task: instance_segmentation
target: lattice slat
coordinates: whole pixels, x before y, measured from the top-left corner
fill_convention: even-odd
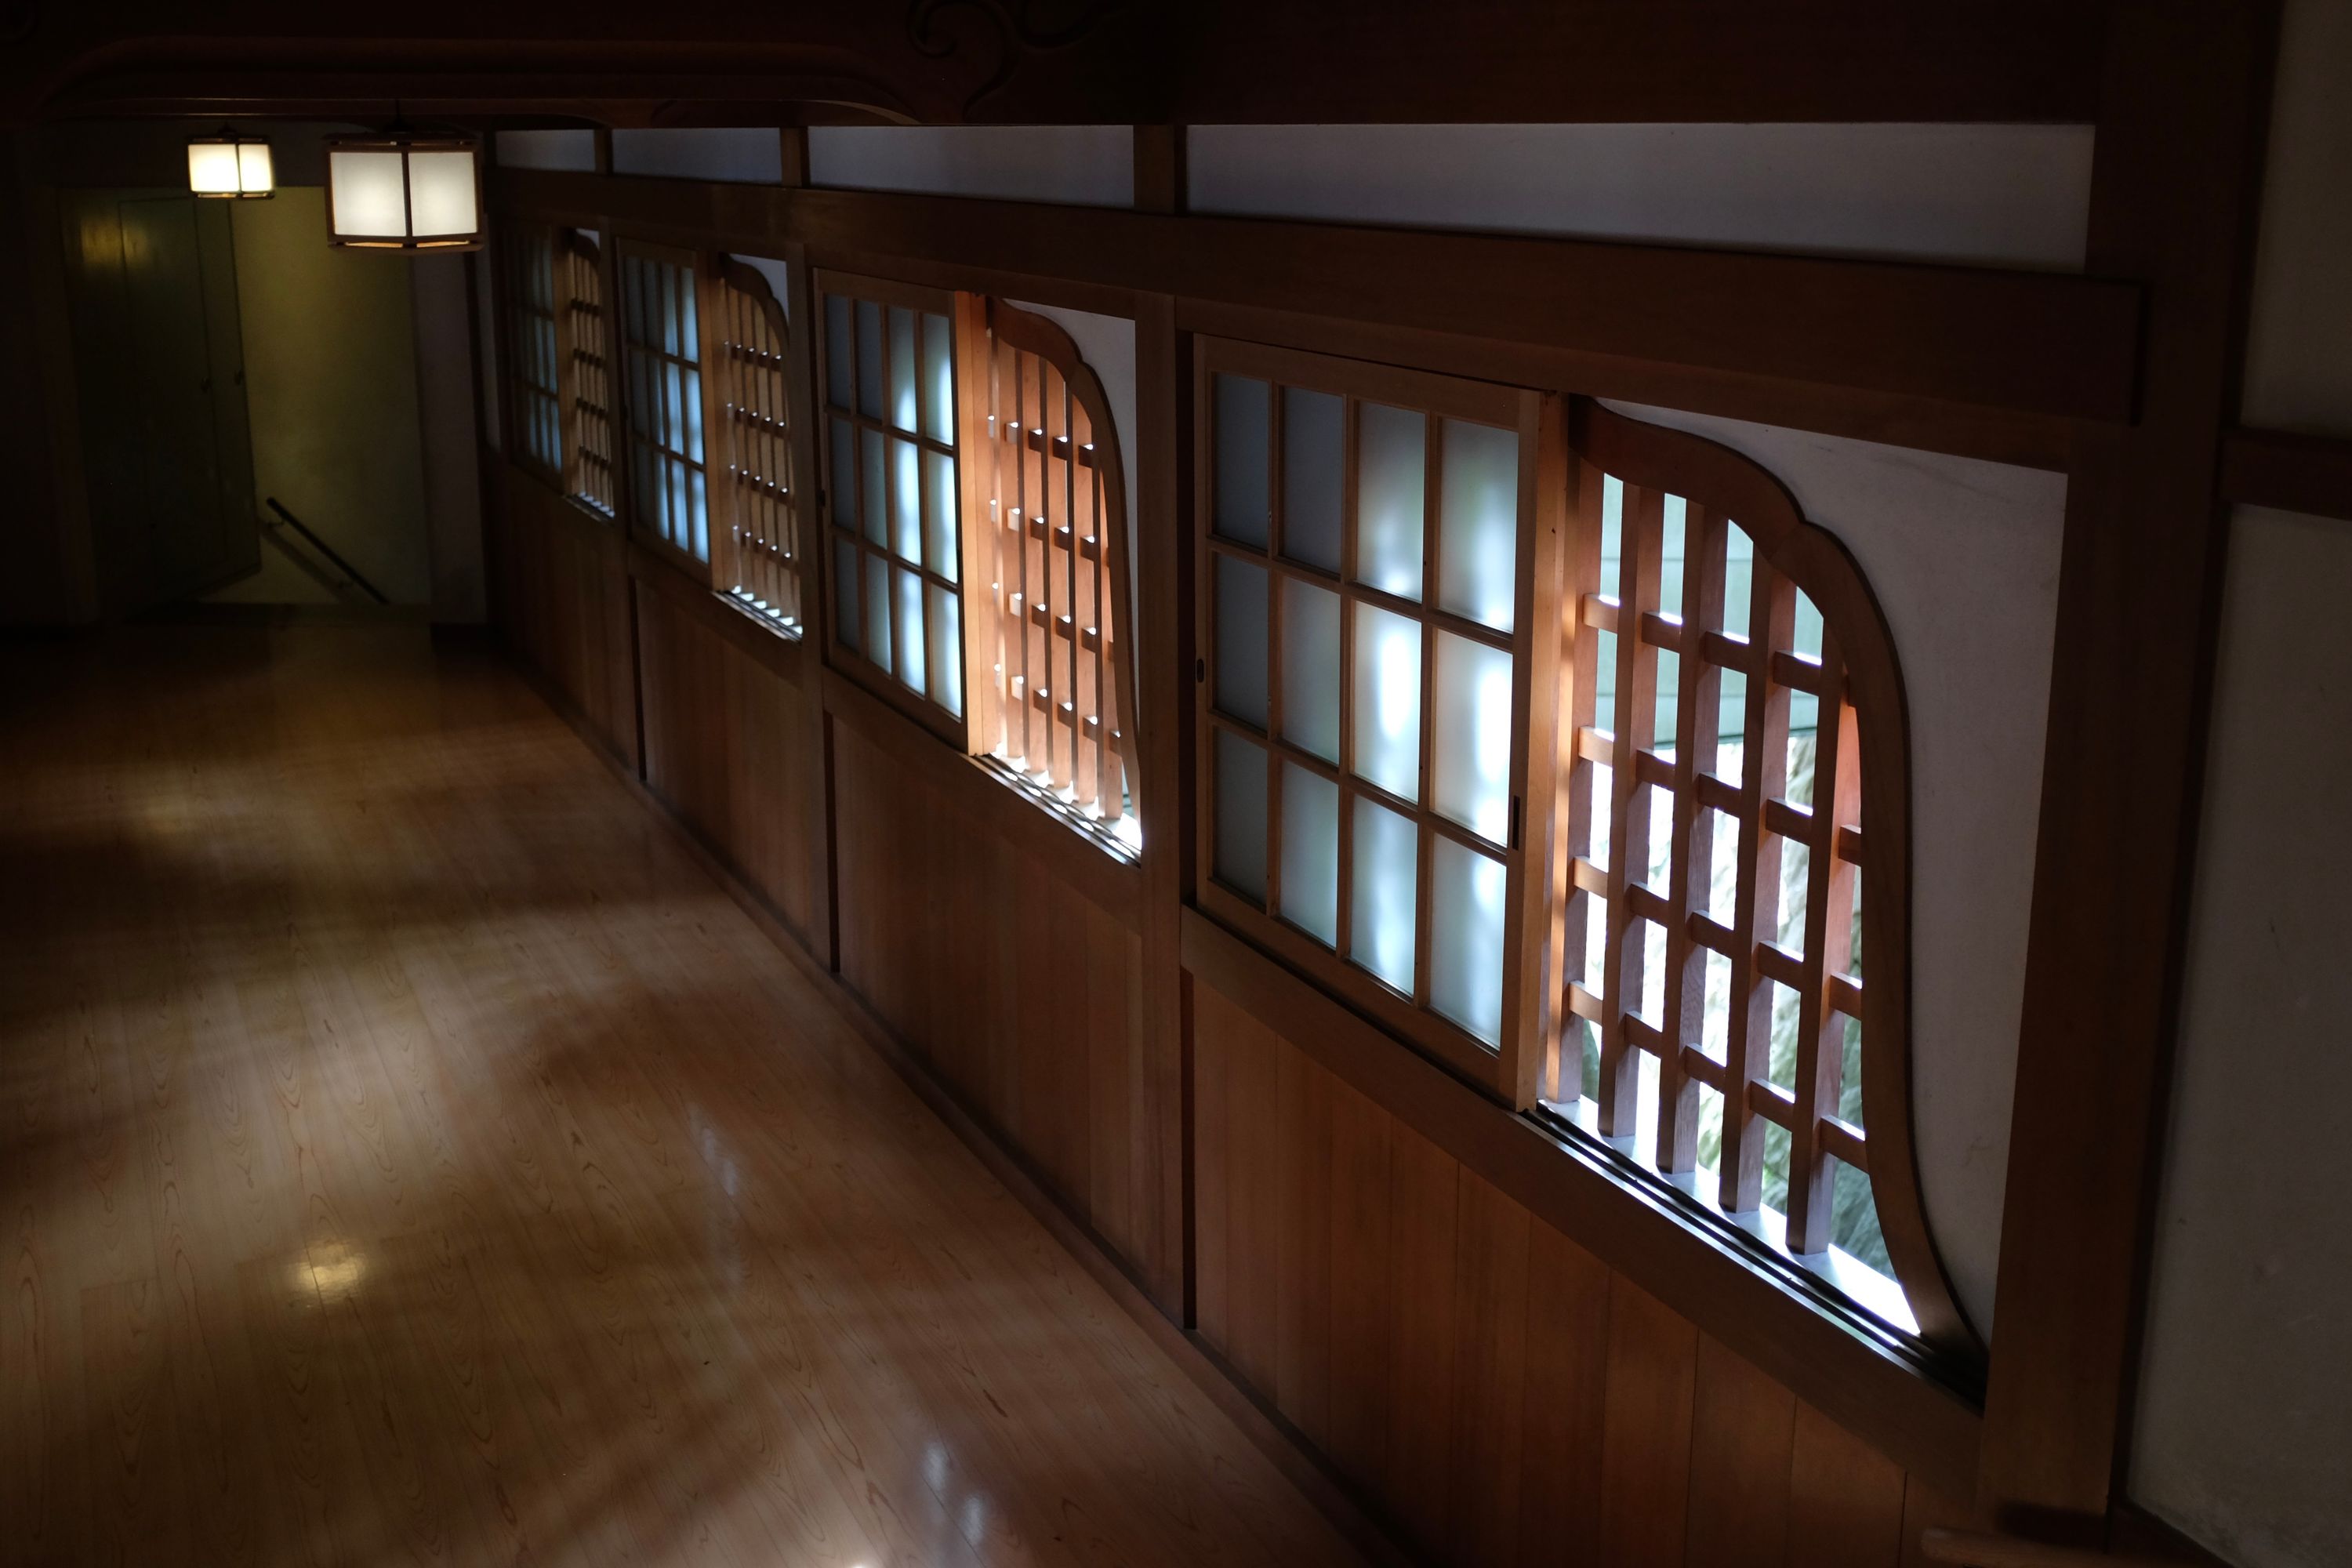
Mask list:
[[[786,391],[790,356],[789,327],[782,309],[761,273],[739,262],[725,267],[716,291],[720,310],[719,375],[729,437],[730,520],[725,532],[714,542],[713,582],[717,585],[789,627],[802,624],[801,529],[793,475],[791,416]]]

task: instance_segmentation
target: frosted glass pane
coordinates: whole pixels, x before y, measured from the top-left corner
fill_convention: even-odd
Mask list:
[[[1338,785],[1292,763],[1285,763],[1282,786],[1280,915],[1328,945],[1336,947],[1338,937],[1338,837],[1339,801]]]
[[[877,545],[887,545],[886,517],[887,491],[885,479],[884,437],[873,430],[861,430],[860,500],[866,536]]]
[[[1285,578],[1282,584],[1282,737],[1335,764],[1339,761],[1340,601],[1338,595],[1297,578]]]
[[[666,264],[655,264],[649,270],[648,277],[651,283],[660,333],[660,347],[670,355],[682,355],[678,293],[677,269]]]
[[[1270,387],[1263,381],[1220,374],[1213,380],[1215,492],[1215,531],[1235,541],[1260,546],[1267,544],[1270,501]]]
[[[1413,991],[1417,886],[1417,828],[1411,821],[1360,795],[1353,805],[1353,858],[1350,911],[1352,961],[1409,996]]]
[[[471,236],[479,230],[475,154],[470,151],[413,152],[408,158],[410,219],[415,236],[422,238]]]
[[[672,452],[683,452],[685,448],[685,408],[680,366],[665,361],[663,367],[665,381],[665,409],[664,443]]]
[[[1337,573],[1340,564],[1344,402],[1336,395],[1286,387],[1284,392],[1284,450],[1283,480],[1284,552],[1288,557]]]
[[[188,150],[188,174],[191,192],[200,195],[233,195],[239,190],[238,150],[233,143],[224,142],[190,143]]]
[[[858,565],[859,550],[846,540],[835,540],[834,549],[835,574],[835,608],[840,619],[839,639],[843,646],[854,649],[861,649],[861,606]]]
[[[1266,725],[1268,710],[1267,572],[1254,564],[1220,554],[1216,559],[1216,679],[1213,701],[1220,710],[1263,729]]]
[[[873,301],[856,300],[857,334],[856,353],[859,411],[868,417],[879,419],[884,416],[885,394],[881,307]]]
[[[951,582],[960,579],[957,479],[955,459],[946,454],[927,451],[923,454],[926,516],[923,560],[930,570]]]
[[[348,237],[402,238],[407,234],[402,158],[398,153],[338,149],[329,151],[329,178],[334,233]]]
[[[692,552],[698,560],[709,561],[709,552],[705,475],[698,469],[688,472],[693,538]]]
[[[831,473],[830,517],[835,524],[845,529],[855,529],[856,525],[856,429],[848,421],[836,417],[829,422]]]
[[[855,342],[851,322],[851,303],[845,296],[828,295],[825,299],[825,347],[827,401],[832,406],[846,410],[854,406],[854,385]]]
[[[1507,874],[1504,864],[1440,836],[1433,844],[1432,881],[1431,1007],[1491,1046],[1498,1046],[1501,1037],[1502,973]]]
[[[696,277],[691,269],[675,267],[671,271],[681,304],[683,325],[678,344],[674,351],[688,361],[699,362],[699,353]]]
[[[1357,580],[1396,596],[1419,601],[1423,591],[1426,462],[1426,426],[1423,414],[1367,403],[1359,416]]]
[[[1263,901],[1265,890],[1266,848],[1266,756],[1262,747],[1221,729],[1215,731],[1214,871],[1217,879],[1245,896]]]
[[[925,399],[925,432],[933,439],[951,446],[955,441],[954,416],[952,341],[949,319],[940,314],[927,314],[923,317],[922,351]]]
[[[239,187],[245,193],[268,192],[274,189],[274,164],[271,148],[266,143],[248,143],[236,147],[237,175]]]
[[[683,548],[690,548],[690,520],[686,467],[675,458],[667,458],[666,462],[667,484],[667,501],[665,537]]]
[[[682,403],[685,423],[683,455],[698,463],[704,460],[703,409],[702,393],[698,371],[688,370],[683,373]]]
[[[1421,706],[1421,626],[1417,622],[1360,602],[1355,612],[1351,686],[1355,717],[1352,769],[1360,776],[1408,801],[1418,800]]]
[[[1508,843],[1513,663],[1510,654],[1441,630],[1434,649],[1434,693],[1433,700],[1433,801],[1438,811],[1499,846]]]
[[[866,563],[865,579],[866,635],[864,645],[868,658],[887,672],[893,668],[888,569],[878,558],[868,557]]]
[[[1518,438],[1515,431],[1449,419],[1444,422],[1438,605],[1444,609],[1505,631],[1513,627],[1517,526]]]
[[[921,561],[923,547],[919,448],[912,441],[894,437],[890,440],[893,523],[891,547],[903,560]]]
[[[916,573],[901,569],[893,572],[897,596],[895,633],[898,652],[896,671],[902,682],[920,694],[927,691],[927,659],[922,580]]]
[[[912,431],[918,428],[918,386],[916,374],[915,313],[905,307],[892,307],[888,312],[888,354],[891,421],[897,427]]]
[[[936,584],[929,587],[933,631],[932,658],[932,697],[955,716],[961,717],[963,710],[960,603],[957,595]]]

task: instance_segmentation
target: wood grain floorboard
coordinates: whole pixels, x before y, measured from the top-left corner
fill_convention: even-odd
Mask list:
[[[826,991],[790,962],[505,665],[404,626],[172,626],[0,648],[0,1563],[956,1564],[1310,1564],[1360,1562],[1344,1539],[880,1058]]]

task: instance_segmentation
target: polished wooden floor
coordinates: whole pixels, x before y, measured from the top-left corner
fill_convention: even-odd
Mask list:
[[[435,650],[419,628],[153,628],[0,650],[0,1223],[7,1274],[0,1331],[0,1563],[195,1563],[1299,1564],[1350,1560],[1339,1535],[856,1036],[825,992],[781,953],[538,699],[488,654]]]

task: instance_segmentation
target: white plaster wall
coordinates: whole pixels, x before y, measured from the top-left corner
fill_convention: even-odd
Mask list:
[[[614,173],[620,174],[667,177],[735,183],[780,184],[783,176],[780,132],[773,128],[661,129],[615,129],[612,134]]]
[[[2291,0],[2284,9],[2257,257],[2243,398],[2244,423],[2352,437],[2352,0]]]
[[[2351,816],[2352,623],[2342,602],[2352,575],[2352,524],[2242,507],[2233,519],[2183,1003],[2130,1487],[2132,1496],[2232,1563],[2254,1568],[2352,1562],[2352,1232],[2341,1192],[2342,1107],[2352,1102]]]
[[[594,132],[586,129],[544,130],[501,131],[495,134],[496,163],[505,167],[566,172],[593,172],[595,165]]]
[[[788,285],[788,268],[784,260],[753,255],[735,254],[730,258],[758,271],[765,279],[789,321],[791,314],[791,296]]]
[[[1193,211],[1905,258],[2072,270],[2084,265],[2093,133],[2076,125],[1594,125],[1202,126],[1188,131],[1189,199]]]
[[[1980,1331],[1990,1331],[2023,984],[2066,487],[2062,475],[1671,410],[1613,404],[1627,415],[1689,431],[1742,451],[1782,479],[1811,520],[1837,535],[1853,553],[1886,616],[1905,681],[1911,729],[1914,1125],[1927,1216],[1964,1308]]]
[[[808,132],[811,179],[817,185],[1081,205],[1130,206],[1133,201],[1132,130],[1122,126],[969,127],[816,127]]]

